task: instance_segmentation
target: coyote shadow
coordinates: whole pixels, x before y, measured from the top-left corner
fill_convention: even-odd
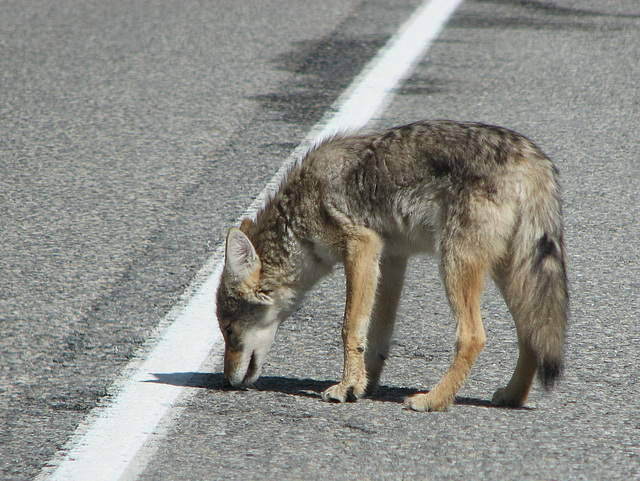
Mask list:
[[[304,379],[276,376],[263,376],[257,380],[250,390],[274,392],[304,397],[320,399],[323,391],[336,382],[335,380],[324,380]],[[205,389],[216,391],[231,391],[235,389],[223,387],[223,373],[175,372],[177,373],[152,373],[155,378],[144,382]],[[374,394],[366,398],[376,401],[403,403],[406,398],[421,391],[413,388],[397,387],[383,385],[378,387]],[[455,404],[462,405],[470,405],[484,407],[494,407],[490,401],[476,398],[456,396]]]

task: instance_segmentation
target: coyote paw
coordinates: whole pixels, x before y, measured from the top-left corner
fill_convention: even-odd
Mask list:
[[[437,399],[430,393],[419,393],[410,397],[405,400],[405,406],[413,410],[422,412],[429,411],[445,411],[451,402],[445,399]]]
[[[518,397],[514,397],[512,394],[508,393],[506,387],[497,389],[492,398],[492,402],[491,402],[493,406],[510,407],[515,408],[520,407],[524,405],[524,400]]]
[[[337,402],[341,403],[346,402],[354,402],[359,398],[363,396],[365,392],[363,388],[359,388],[352,385],[346,385],[341,382],[326,389],[322,394],[322,400],[329,402]]]

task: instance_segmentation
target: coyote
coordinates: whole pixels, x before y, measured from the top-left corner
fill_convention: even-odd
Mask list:
[[[441,120],[422,121],[372,134],[359,133],[335,135],[312,148],[301,161],[290,169],[280,186],[254,220],[247,219],[227,233],[225,264],[217,297],[217,316],[225,341],[224,386],[247,387],[258,378],[279,324],[298,306],[305,293],[338,262],[344,263],[346,279],[346,304],[343,327],[344,361],[342,380],[321,393],[324,401],[349,402],[372,393],[377,387],[389,347],[408,257],[423,251],[438,254],[440,273],[456,325],[455,355],[447,372],[432,390],[408,397],[406,406],[419,411],[444,411],[453,401],[486,341],[479,304],[486,272],[490,274],[503,296],[517,327],[519,356],[511,381],[492,396],[494,405],[517,407],[524,405],[537,370],[542,385],[548,390],[562,372],[568,295],[560,195],[556,169],[548,157],[526,137],[504,128],[482,124]]]

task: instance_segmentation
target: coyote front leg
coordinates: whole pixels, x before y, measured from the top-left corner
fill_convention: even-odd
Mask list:
[[[403,286],[405,272],[407,264],[407,256],[394,256],[384,253],[380,263],[380,277],[374,310],[369,327],[368,342],[366,354],[366,366],[368,382],[366,391],[368,396],[373,394],[378,385],[385,362],[389,354],[390,342],[395,322],[396,314]]]
[[[345,251],[345,271],[347,288],[346,303],[342,336],[344,347],[344,361],[343,376],[341,382],[325,390],[322,395],[324,400],[338,402],[353,401],[365,394],[367,386],[367,376],[365,362],[365,354],[367,347],[367,337],[378,281],[380,255],[383,247],[382,239],[375,232],[363,227],[349,235]]]

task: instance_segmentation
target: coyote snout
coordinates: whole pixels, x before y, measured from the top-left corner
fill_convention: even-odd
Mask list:
[[[225,363],[223,383],[225,387],[241,388],[250,387],[260,375],[261,367],[258,363],[255,352],[248,353],[248,355],[243,356],[243,351],[225,348]],[[248,362],[242,358],[249,358]]]
[[[228,339],[239,338],[239,334],[235,333],[227,333],[225,336],[226,345],[225,350],[224,373],[224,382],[227,387],[242,388],[249,387],[257,380],[261,373],[262,367],[274,338],[277,325],[273,328],[261,329],[251,332],[245,332],[240,343],[235,343]]]
[[[286,176],[277,192],[252,221],[248,219],[228,232],[225,265],[218,294],[218,318],[226,343],[224,371],[225,384],[239,388],[252,384],[258,377],[279,325],[297,306],[307,291],[338,262],[344,263],[347,289],[343,329],[344,365],[342,381],[323,392],[324,400],[341,402],[356,399],[376,389],[388,352],[408,257],[419,252],[438,253],[442,281],[456,324],[455,356],[446,374],[430,392],[413,395],[406,404],[419,411],[445,410],[452,402],[485,343],[485,334],[479,305],[486,274],[490,275],[502,293],[515,322],[520,350],[516,368],[507,386],[496,391],[492,400],[495,405],[520,406],[525,403],[536,372],[545,388],[549,388],[562,372],[565,326],[569,310],[560,196],[556,169],[546,155],[528,139],[510,130],[481,124],[446,121],[423,121],[371,135],[336,136],[315,147]]]

